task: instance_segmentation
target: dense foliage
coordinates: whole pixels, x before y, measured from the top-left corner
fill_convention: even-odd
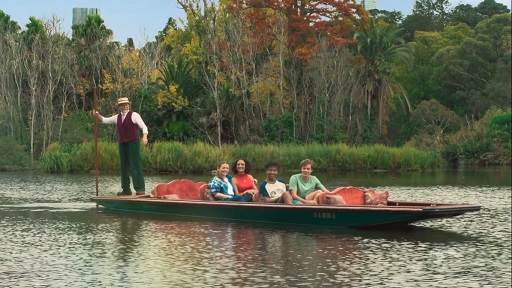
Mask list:
[[[306,158],[315,159],[315,170],[322,171],[394,170],[411,171],[430,171],[444,167],[441,155],[434,151],[423,151],[410,147],[397,148],[380,145],[350,147],[344,144],[321,144],[297,145],[293,144],[275,145],[260,145],[250,144],[239,146],[226,144],[220,148],[201,142],[185,144],[180,142],[156,142],[142,149],[141,157],[145,171],[153,173],[204,173],[212,171],[220,161],[245,157],[252,159],[254,171],[262,171],[266,161],[270,159],[279,161],[282,170],[298,170],[300,162]],[[68,145],[52,144],[44,154],[40,162],[40,170],[51,173],[66,172],[87,172],[95,169],[95,162],[88,159],[95,159],[95,151],[93,142],[84,144]],[[108,142],[99,142],[98,147],[99,155],[98,160],[100,169],[104,172],[117,172],[119,168],[118,148],[116,143]]]
[[[132,101],[132,109],[140,113],[150,129],[149,139],[155,149],[167,142],[208,143],[204,150],[221,149],[225,145],[301,145],[343,143],[357,148],[367,145],[409,146],[440,155],[449,163],[483,165],[510,164],[511,50],[511,14],[507,7],[492,0],[484,0],[476,6],[462,4],[452,7],[448,0],[417,0],[411,15],[403,16],[399,11],[365,10],[354,0],[291,1],[285,0],[246,1],[242,0],[204,1],[178,0],[187,15],[180,25],[171,17],[154,41],[136,49],[131,38],[125,44],[112,42],[112,32],[98,15],[89,16],[84,23],[72,26],[73,34],[70,38],[62,32],[59,19],[38,19],[31,17],[23,29],[0,9],[0,128],[9,157],[1,157],[0,167],[11,167],[40,160],[45,171],[81,170],[65,162],[54,161],[43,155],[54,155],[55,159],[66,158],[50,152],[89,143],[94,139],[94,122],[90,114],[96,94],[100,111],[104,116],[116,113],[116,98],[129,97]],[[98,136],[103,141],[116,141],[115,128],[101,125]]]

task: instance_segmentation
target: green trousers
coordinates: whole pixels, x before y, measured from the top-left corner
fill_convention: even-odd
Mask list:
[[[121,176],[121,186],[123,194],[132,194],[130,187],[130,175],[133,181],[133,186],[136,192],[145,192],[145,184],[141,160],[140,144],[140,140],[134,140],[124,143],[119,143],[120,168]]]

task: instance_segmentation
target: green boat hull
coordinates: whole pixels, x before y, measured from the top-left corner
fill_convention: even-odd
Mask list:
[[[175,216],[190,218],[212,219],[226,221],[241,221],[275,223],[301,225],[356,228],[373,227],[397,227],[420,221],[433,219],[454,217],[466,213],[480,211],[480,206],[474,205],[406,202],[389,202],[387,206],[359,206],[303,205],[268,204],[252,203],[217,202],[194,200],[164,200],[149,198],[115,197],[104,196],[91,198],[98,205],[113,211],[121,211],[139,213],[146,213],[166,215],[165,219],[171,219]]]

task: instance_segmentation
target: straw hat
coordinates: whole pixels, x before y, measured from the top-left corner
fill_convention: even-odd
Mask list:
[[[118,105],[125,104],[131,104],[131,102],[127,99],[129,98],[124,97],[126,98],[120,98],[118,99],[118,103],[117,103]]]

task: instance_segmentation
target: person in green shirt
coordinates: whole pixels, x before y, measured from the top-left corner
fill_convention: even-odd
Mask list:
[[[294,203],[299,204],[318,204],[318,197],[323,193],[331,193],[321,183],[316,176],[311,175],[314,165],[313,161],[309,159],[305,159],[300,163],[301,169],[301,173],[291,176],[289,183],[289,189],[291,193]]]

